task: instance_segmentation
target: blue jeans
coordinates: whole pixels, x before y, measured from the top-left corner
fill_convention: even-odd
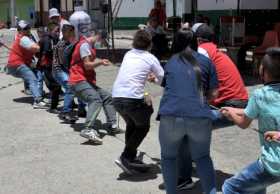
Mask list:
[[[210,119],[204,118],[182,118],[166,116],[161,116],[160,120],[159,137],[161,149],[162,167],[162,171],[166,189],[167,194],[176,194],[177,178],[177,157],[179,148],[182,144],[184,138],[188,138],[188,144],[191,156],[191,157],[197,166],[197,173],[201,181],[203,190],[207,194],[216,194],[216,189],[215,176],[214,169],[212,161],[210,157],[210,148],[212,127],[212,123]]]
[[[68,82],[69,78],[69,74],[61,70],[62,71],[53,71],[52,73],[54,78],[57,82],[64,90],[64,104],[63,111],[64,113],[71,112],[72,110],[72,105],[74,98],[74,94],[71,88],[69,83]],[[81,109],[85,108],[86,105],[80,100],[78,100],[78,105],[80,110],[81,107]]]
[[[244,169],[238,174],[231,178],[226,180],[224,184],[222,189],[224,194],[266,194],[266,188],[269,186],[278,182],[280,182],[280,177],[277,177],[270,174],[265,170],[263,164],[258,160],[250,165]]]
[[[64,90],[64,104],[63,111],[64,113],[71,112],[72,110],[72,105],[74,98],[74,93],[72,91],[68,82],[69,78],[69,76],[66,72],[62,71],[53,71],[53,76],[54,78],[57,82]]]
[[[24,64],[21,65],[17,67],[7,67],[8,71],[8,74],[10,74],[15,77],[23,79],[25,83],[27,83],[29,87],[35,102],[38,102],[42,100],[42,95],[40,92],[38,85],[38,80],[35,74],[32,70],[31,68]]]
[[[40,95],[41,96],[43,96],[43,90],[44,76],[44,72],[40,70],[36,69],[32,71],[34,72],[34,73],[37,78],[38,87]]]

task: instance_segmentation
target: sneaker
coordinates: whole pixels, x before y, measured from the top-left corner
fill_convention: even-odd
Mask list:
[[[33,107],[35,109],[46,109],[47,107],[46,103],[42,101],[38,102],[34,102]]]
[[[112,124],[111,126],[110,124],[109,131],[110,135],[113,135],[125,133],[124,132],[122,129],[118,128],[117,124]]]
[[[60,112],[58,109],[54,108],[53,109],[49,109],[48,112],[54,114],[59,114]]]
[[[85,129],[80,132],[80,136],[85,138],[97,144],[101,145],[103,142],[101,138],[99,136],[97,132],[98,131],[96,131],[93,129]]]
[[[76,122],[78,119],[72,112],[67,113],[69,112],[65,113],[63,113],[59,115],[59,118],[63,120],[64,122],[72,124]]]
[[[132,169],[137,171],[140,172],[144,173],[150,170],[151,166],[150,165],[145,163],[141,160],[137,159],[135,159],[129,163],[129,165]]]
[[[82,118],[86,118],[87,114],[87,112],[84,108],[80,108],[78,111],[78,117]]]
[[[187,190],[194,188],[195,185],[193,181],[191,180],[193,179],[190,179],[186,181],[179,183],[181,182],[178,183],[177,188],[178,191]]]
[[[125,158],[120,156],[116,161],[115,159],[115,164],[119,166],[126,174],[132,175],[134,173],[132,169],[131,169],[129,164],[131,163],[126,159]]]

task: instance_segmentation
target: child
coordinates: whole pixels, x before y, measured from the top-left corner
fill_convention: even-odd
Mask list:
[[[60,40],[54,48],[53,56],[52,73],[53,76],[57,83],[63,88],[65,92],[64,99],[64,104],[62,112],[59,116],[62,119],[67,123],[74,123],[77,119],[73,113],[72,110],[74,95],[72,91],[68,82],[69,80],[69,68],[66,64],[68,63],[64,60],[64,52],[67,47],[72,43],[75,41],[75,27],[69,24],[65,24],[62,28],[62,32],[63,36],[62,40]]]
[[[112,91],[113,103],[115,108],[124,119],[126,123],[125,142],[125,147],[120,157],[114,162],[128,174],[131,174],[135,171],[147,171],[147,165],[137,159],[137,150],[149,131],[151,116],[153,112],[153,106],[149,103],[144,103],[144,96],[145,98],[144,90],[146,81],[154,81],[160,84],[164,74],[164,72],[158,60],[149,52],[152,42],[152,38],[150,34],[144,30],[140,30],[135,33],[133,44],[133,49],[132,49],[126,53],[121,66],[117,77],[114,83]]]
[[[279,129],[280,123],[280,55],[280,48],[271,48],[267,50],[259,70],[260,76],[265,83],[264,87],[257,90],[249,100],[248,105],[245,109],[239,109],[227,107],[222,108],[221,112],[240,127],[243,128],[248,128],[253,119],[258,119],[259,123],[261,150],[261,155],[259,159],[247,167],[235,176],[225,181],[223,188],[223,193],[226,194],[245,194],[243,193],[265,194],[267,187],[275,183],[280,182],[280,143],[272,140],[279,140],[279,132],[275,129]],[[273,131],[269,131],[268,129],[273,129]]]
[[[49,111],[52,113],[56,113],[60,112],[57,109],[59,102],[59,96],[61,92],[61,90],[60,86],[54,79],[52,75],[52,67],[53,51],[54,45],[56,45],[58,41],[59,35],[59,25],[56,23],[49,23],[48,26],[48,32],[43,35],[39,42],[40,46],[39,68],[41,68],[44,73],[44,79],[47,87],[50,91],[51,95],[51,106]]]

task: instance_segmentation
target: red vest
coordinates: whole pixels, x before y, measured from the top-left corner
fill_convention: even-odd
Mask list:
[[[218,98],[214,100],[211,104],[216,105],[217,105],[224,102],[228,100],[248,100],[248,93],[245,86],[241,76],[236,66],[230,58],[224,53],[218,50],[216,45],[210,42],[208,43],[204,43],[198,46],[202,48],[207,51],[209,57],[215,66],[219,83],[219,87],[218,89],[219,93]]]
[[[95,69],[90,70],[86,70],[84,67],[83,60],[81,59],[80,52],[80,48],[82,44],[87,42],[87,40],[82,36],[79,41],[76,45],[72,55],[70,71],[69,82],[72,85],[74,85],[82,81],[86,81],[90,83],[95,85],[96,83],[96,72],[93,70]],[[92,54],[92,56],[95,60],[96,54],[96,50],[94,49],[91,50]]]
[[[20,45],[20,41],[23,36],[21,34],[17,34],[15,40],[15,41],[12,46],[12,48],[10,51],[8,61],[8,67],[16,67],[22,65],[22,64],[29,65],[32,63],[32,59],[34,54],[30,51],[26,49],[21,46]]]

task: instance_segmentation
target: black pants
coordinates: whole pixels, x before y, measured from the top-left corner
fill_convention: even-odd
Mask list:
[[[114,106],[117,111],[122,116],[126,123],[125,144],[126,144],[124,150],[122,154],[122,157],[124,157],[129,160],[134,160],[137,154],[137,148],[139,147],[143,140],[146,136],[149,130],[150,126],[150,119],[153,112],[153,107],[148,105],[144,103],[144,100],[133,99],[125,98],[113,98],[113,102]]]
[[[59,103],[59,96],[62,92],[61,87],[55,80],[53,77],[51,68],[45,68],[43,69],[44,73],[44,79],[45,83],[51,94],[51,109],[56,109]]]
[[[246,100],[229,100],[227,101],[226,101],[218,105],[217,107],[221,108],[222,107],[227,107],[242,108],[246,108],[246,107],[248,103],[248,101]]]

